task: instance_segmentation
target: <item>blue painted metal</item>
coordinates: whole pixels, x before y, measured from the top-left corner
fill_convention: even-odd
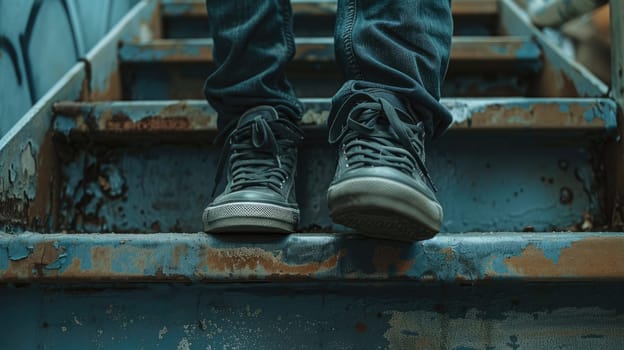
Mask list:
[[[529,137],[520,133],[507,133],[503,144],[500,137],[473,132],[453,134],[430,148],[428,163],[435,180],[441,189],[438,196],[445,209],[444,232],[523,230],[579,230],[605,225],[603,198],[602,176],[594,164],[599,164],[600,142],[581,134],[577,137],[533,134]],[[197,143],[160,145],[151,137],[146,140],[136,139],[133,146],[125,148],[110,148],[106,144],[87,147],[67,147],[63,152],[62,181],[57,224],[50,228],[75,232],[176,232],[201,231],[201,223],[198,215],[210,199],[220,147],[207,145],[205,141]],[[299,204],[302,212],[300,229],[306,231],[344,230],[333,225],[328,215],[325,193],[335,169],[335,150],[317,137],[302,147],[297,182]]]
[[[197,38],[208,38],[210,35],[207,24],[207,13],[204,1],[193,1],[162,1],[161,10],[163,18],[163,37],[184,39]],[[496,0],[453,0],[454,30],[456,35],[495,35],[497,30],[497,19],[498,13]],[[315,37],[322,36],[329,37],[333,36],[335,20],[336,0],[305,1],[291,1],[294,15],[294,32],[297,37]]]
[[[79,98],[86,75],[85,64],[78,63],[24,116],[17,123],[0,141],[0,221],[3,227],[16,231],[24,227],[36,228],[40,229],[49,225],[50,214],[52,210],[54,187],[58,182],[55,152],[48,129],[52,121],[52,105],[55,100],[71,100]]]
[[[454,117],[452,128],[477,130],[498,129],[503,131],[520,130],[548,130],[557,129],[574,132],[594,130],[603,135],[614,133],[617,129],[616,103],[611,99],[571,98],[475,98],[469,99],[448,98],[441,100]],[[203,100],[161,101],[147,101],[84,103],[64,102],[55,104],[54,130],[68,136],[84,133],[92,137],[99,133],[131,133],[138,134],[163,133],[170,136],[178,132],[186,133],[195,132],[216,132],[217,112]],[[302,123],[305,129],[315,125],[325,126],[330,107],[330,99],[301,99],[307,109],[304,113]]]
[[[624,291],[621,284],[517,285],[510,289],[491,286],[446,286],[399,283],[377,284],[361,284],[284,285],[280,286],[252,284],[239,285],[132,285],[114,289],[99,285],[68,287],[28,287],[0,289],[0,303],[4,312],[0,314],[0,346],[5,349],[110,349],[427,349],[621,349],[624,345],[622,334],[624,323],[622,295]]]
[[[166,33],[167,22],[158,18],[159,2],[143,0],[0,142],[0,221],[5,232],[0,235],[0,349],[167,348],[189,349],[262,348],[400,349],[417,348],[469,349],[580,348],[623,349],[624,233],[578,231],[607,230],[609,209],[604,206],[612,173],[605,173],[604,154],[616,128],[616,102],[606,98],[606,88],[576,65],[560,57],[509,1],[503,0],[501,25],[513,34],[532,36],[537,43],[508,49],[498,44],[490,54],[507,57],[513,62],[545,52],[544,70],[515,74],[496,72],[486,77],[452,69],[444,91],[475,95],[498,94],[496,99],[445,99],[457,121],[446,139],[428,147],[428,163],[441,190],[439,196],[446,210],[445,232],[482,231],[475,233],[438,234],[434,239],[411,244],[362,238],[330,223],[324,193],[335,169],[335,149],[324,143],[327,99],[308,100],[304,121],[308,138],[301,150],[298,185],[303,231],[324,233],[281,236],[215,236],[174,233],[200,231],[200,212],[209,200],[219,148],[209,144],[214,134],[215,113],[203,101],[147,101],[56,104],[54,119],[52,104],[61,101],[107,101],[144,94],[168,99],[177,98],[175,79],[199,95],[206,67],[195,66],[158,72],[167,79],[132,81],[138,72],[154,73],[159,67],[137,65],[120,69],[117,45],[120,41],[144,44]],[[4,43],[0,48],[0,70],[21,65]],[[326,79],[336,76],[325,68],[311,67],[293,80],[310,75]],[[99,12],[82,5],[88,0],[68,1],[69,12]],[[326,84],[307,85],[309,96],[319,97],[328,92]],[[86,49],[89,36],[76,36],[78,52]],[[503,95],[567,97],[571,98],[499,98]],[[99,232],[135,232],[140,234],[103,234]],[[520,233],[524,231],[567,231]]]
[[[202,234],[46,234],[26,233],[18,235],[0,234],[0,283],[55,283],[140,282],[152,281],[165,282],[180,282],[309,281],[411,281],[449,283],[507,282],[514,281],[573,281],[577,280],[612,281],[624,279],[624,233],[507,233],[439,234],[430,240],[412,244],[408,243],[369,239],[351,235],[299,234],[284,236],[263,235],[254,237],[235,235],[213,236]]]
[[[25,0],[18,3],[10,1],[0,1],[0,11],[2,18],[0,25],[0,75],[2,79],[2,89],[0,89],[0,137],[6,133],[29,109],[39,99],[75,64],[77,60],[103,36],[136,0],[108,0],[95,2],[88,0]]]
[[[451,66],[448,78],[442,87],[446,96],[514,96],[530,94],[530,82],[543,66],[539,49],[531,40],[524,37],[455,37],[451,56]],[[186,40],[157,40],[141,44],[125,43],[119,51],[120,59],[124,64],[124,74],[128,77],[124,83],[125,97],[133,99],[179,99],[200,98],[204,79],[212,70],[212,39],[188,39]],[[297,50],[294,61],[287,70],[289,77],[299,97],[327,97],[339,88],[342,78],[334,63],[333,38],[300,38],[296,40]],[[491,67],[490,73],[484,75],[481,68],[485,65]],[[304,70],[300,69],[303,63],[311,68]]]
[[[457,65],[461,64],[465,61],[484,61],[489,60],[498,67],[505,61],[512,61],[519,69],[528,67],[538,72],[541,62],[541,50],[529,38],[523,37],[454,37],[451,53],[451,62]],[[137,44],[133,43],[124,43],[119,52],[120,60],[124,63],[186,62],[200,62],[206,64],[211,64],[213,60],[212,53],[212,39],[183,39],[169,40],[154,40],[148,43]],[[334,61],[333,37],[324,37],[322,38],[296,38],[295,42],[297,49],[293,61],[311,61],[317,63],[330,62]]]
[[[56,151],[48,129],[52,122],[52,104],[59,100],[73,100],[89,97],[90,86],[96,85],[100,76],[90,74],[93,63],[97,63],[101,55],[87,55],[88,60],[77,64],[64,76],[56,82],[55,86],[25,115],[17,123],[0,141],[0,147],[2,158],[0,164],[0,220],[3,226],[15,231],[25,227],[39,229],[52,226],[55,219],[51,214],[55,210],[58,192],[56,186],[60,182],[57,164]],[[127,22],[134,23],[146,18],[151,18],[150,7],[154,9],[155,3],[150,0],[136,7],[135,12],[129,15],[129,19],[120,23],[111,35],[110,41],[117,41],[116,33],[128,34],[131,30],[135,33],[139,28],[130,26]],[[50,1],[50,5],[39,3],[39,10],[30,13],[29,28],[38,28],[37,14],[48,6],[53,6],[59,1]],[[29,48],[31,39],[41,34],[33,29],[21,42]],[[48,66],[42,63],[37,69]],[[42,60],[47,55],[39,55]],[[128,35],[123,38],[131,39]]]

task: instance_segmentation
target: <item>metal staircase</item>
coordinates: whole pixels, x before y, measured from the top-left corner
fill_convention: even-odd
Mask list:
[[[216,112],[203,100],[202,85],[213,66],[204,2],[167,0],[143,0],[91,51],[0,141],[0,218],[5,232],[0,234],[0,313],[0,349],[167,348],[192,349],[552,349],[556,348],[619,349],[624,346],[624,238],[620,203],[623,155],[619,141],[623,90],[610,88],[564,54],[535,28],[519,5],[511,0],[454,0],[455,29],[450,68],[443,87],[444,103],[453,113],[454,125],[442,139],[429,146],[428,164],[440,191],[438,197],[445,209],[444,231],[431,240],[412,244],[363,238],[330,221],[324,195],[335,168],[335,150],[327,144],[325,121],[329,112],[329,98],[342,82],[333,58],[334,1],[293,1],[297,53],[286,73],[307,108],[302,122],[307,138],[300,152],[297,187],[301,211],[300,233],[287,236],[211,236],[201,233],[200,213],[210,198],[220,148],[212,144],[216,131]],[[614,67],[624,66],[621,21],[623,1],[612,1]],[[613,85],[621,88],[621,67]]]

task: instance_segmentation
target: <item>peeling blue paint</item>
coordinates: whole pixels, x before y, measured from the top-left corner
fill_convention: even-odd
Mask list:
[[[16,261],[21,260],[26,258],[31,255],[34,249],[33,244],[26,244],[21,241],[10,241],[7,248],[8,254],[8,258],[12,261]]]
[[[67,254],[63,253],[61,253],[55,261],[45,266],[44,269],[49,270],[58,270],[60,269],[66,264]]]

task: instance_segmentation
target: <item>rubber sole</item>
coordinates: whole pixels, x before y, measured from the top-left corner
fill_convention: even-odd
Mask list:
[[[204,231],[208,233],[290,233],[294,231],[299,219],[299,211],[300,210],[271,204],[256,202],[238,202],[206,207],[203,213],[203,217]]]
[[[328,191],[328,203],[332,220],[337,223],[353,228],[358,232],[367,236],[378,238],[406,241],[415,241],[429,239],[439,232],[441,226],[443,215],[442,207],[435,201],[430,199],[419,191],[411,187],[395,181],[381,178],[369,177],[364,177],[343,181],[330,187]]]

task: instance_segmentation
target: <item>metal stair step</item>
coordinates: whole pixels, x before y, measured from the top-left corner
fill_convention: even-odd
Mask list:
[[[427,241],[408,243],[368,239],[355,235],[299,234],[284,236],[213,236],[202,234],[43,234],[29,233],[14,235],[0,233],[0,283],[42,283],[152,282],[271,282],[275,283],[329,281],[352,282],[363,281],[443,283],[460,283],[465,284],[527,281],[622,281],[624,277],[624,233],[534,233],[500,232],[496,233],[474,233],[440,234]]]
[[[216,132],[217,112],[203,100],[185,100],[183,101],[124,101],[102,102],[59,102],[54,105],[56,116],[53,127],[55,131],[70,136],[86,135],[91,140],[96,140],[98,136],[120,136],[119,142],[133,142],[127,136],[134,135],[153,136],[159,139],[178,140],[182,142],[196,142],[200,139],[207,143]],[[616,127],[616,105],[611,99],[583,98],[511,98],[459,99],[448,98],[441,101],[452,113],[454,120],[451,131],[536,131],[569,132],[576,136],[580,132],[597,135],[615,135]],[[306,108],[302,121],[303,128],[311,135],[315,130],[324,129],[331,105],[330,99],[301,99]],[[189,137],[194,134],[195,138]]]
[[[205,38],[210,37],[208,26],[208,12],[204,1],[163,1],[160,6],[164,38]],[[455,34],[470,33],[492,34],[497,30],[496,25],[498,18],[498,3],[494,0],[455,0],[452,4],[452,12],[454,19]],[[307,1],[292,1],[294,20],[294,31],[296,36],[306,36],[333,35],[335,21],[336,1]]]
[[[531,93],[531,83],[539,74],[543,65],[540,49],[530,38],[521,37],[454,37],[449,71],[442,88],[444,96],[464,97],[483,96],[525,96]],[[212,39],[195,39],[181,40],[163,39],[139,44],[128,42],[121,43],[118,57],[122,72],[124,99],[140,100],[183,99],[202,98],[202,90],[205,79],[213,70]],[[333,38],[296,38],[297,51],[294,58],[286,68],[286,73],[293,84],[297,95],[301,97],[328,97],[341,86],[342,77],[334,60]]]
[[[606,190],[602,177],[604,144],[615,137],[615,104],[609,99],[448,99],[443,101],[453,112],[455,119],[451,137],[446,137],[428,146],[427,163],[440,190],[438,197],[446,210],[443,232],[549,230],[576,230],[597,229],[604,225],[605,209],[601,203]],[[203,101],[122,101],[93,103],[62,102],[55,105],[56,114],[53,124],[56,151],[59,156],[62,194],[57,215],[50,219],[53,227],[71,232],[191,232],[201,230],[199,214],[208,202],[221,149],[214,145],[216,113]],[[335,169],[336,148],[327,144],[327,131],[324,126],[330,105],[327,99],[304,100],[308,109],[303,122],[306,130],[306,145],[301,146],[297,180],[297,195],[301,212],[300,230],[307,232],[344,232],[345,228],[331,223],[327,208],[325,194]],[[184,177],[183,182],[169,180]]]
[[[522,71],[532,68],[535,72],[540,65],[540,48],[527,37],[513,37],[454,37],[451,52],[451,69],[461,70],[463,65],[474,65],[474,69],[482,69],[485,64],[489,69],[500,71]],[[138,63],[198,63],[213,64],[212,39],[159,39],[146,43],[122,43],[119,52],[121,64]],[[292,61],[311,64],[333,62],[334,58],[333,38],[327,37],[319,38],[295,38],[296,52]]]
[[[169,1],[165,0],[161,2],[161,15],[164,17],[198,17],[207,18],[207,13],[205,1]],[[455,0],[452,4],[452,14],[455,16],[471,16],[494,15],[498,14],[498,5],[496,0]],[[307,13],[316,14],[335,13],[336,9],[336,0],[291,0],[294,15]]]

